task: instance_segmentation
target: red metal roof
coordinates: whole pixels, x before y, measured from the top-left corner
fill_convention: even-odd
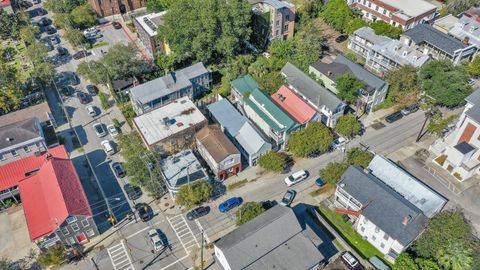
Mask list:
[[[45,163],[37,173],[28,178],[24,179],[19,182],[19,187],[25,215],[31,240],[36,240],[55,231],[58,225],[62,224],[67,217],[77,215],[88,216],[92,216],[92,212],[78,176],[71,160],[58,158],[51,158]]]
[[[0,166],[0,190],[4,190],[12,187],[17,186],[19,181],[26,178],[25,173],[33,170],[38,169],[46,162],[46,157],[48,153],[55,157],[66,159],[69,157],[64,147],[61,145],[50,149],[46,152],[39,156],[35,156],[35,155],[24,158],[23,159],[11,162],[5,165]]]
[[[0,1],[0,6],[11,5],[11,1],[9,0],[2,0],[4,1]]]
[[[291,90],[286,86],[282,85],[279,90],[275,93],[271,95],[271,98],[283,109],[295,119],[298,123],[303,124],[307,122],[313,118],[316,112],[313,108],[308,105],[302,98],[298,96]]]

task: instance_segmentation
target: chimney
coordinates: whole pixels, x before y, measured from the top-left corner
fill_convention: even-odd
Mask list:
[[[465,37],[463,40],[463,44],[468,45],[469,45],[469,37]]]
[[[410,215],[406,215],[408,216],[405,216],[403,222],[402,222],[405,226],[409,224],[409,223],[412,218]]]
[[[368,168],[364,168],[364,170],[363,170],[366,175],[367,173],[367,175],[371,173],[371,170]]]
[[[52,159],[53,155],[52,157],[52,154],[48,153],[46,156],[46,160],[48,160]]]

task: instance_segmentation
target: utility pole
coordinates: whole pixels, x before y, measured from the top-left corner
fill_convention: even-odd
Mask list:
[[[201,235],[201,270],[205,269],[204,268],[204,261],[203,257],[204,249],[204,232],[202,228]]]

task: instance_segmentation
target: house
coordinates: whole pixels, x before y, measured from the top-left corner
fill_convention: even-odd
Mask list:
[[[383,36],[376,35],[372,29],[368,27],[362,27],[354,32],[352,36],[349,39],[348,48],[354,52],[360,57],[364,58],[366,67],[367,67],[378,72],[383,76],[385,72],[396,69],[402,66],[409,65],[419,68],[430,60],[430,56],[422,51],[420,47],[415,44],[406,42],[404,38],[400,40],[396,40]]]
[[[175,71],[156,79],[134,87],[130,91],[130,95],[133,108],[138,116],[152,110],[166,105],[177,99],[186,96],[190,97],[192,99],[205,92],[210,90],[212,81],[211,71],[204,67],[203,63],[200,62],[180,70]]]
[[[473,5],[475,6],[470,7],[470,9],[469,9],[462,14],[465,14],[467,16],[472,18],[479,22],[480,22],[480,7]]]
[[[47,248],[59,242],[67,246],[86,243],[92,238],[100,234],[93,219],[92,211],[72,161],[68,159],[60,158],[51,156],[47,156],[40,168],[34,171],[29,172],[30,176],[19,181],[19,189],[29,233],[30,239],[38,244],[42,248]]]
[[[400,1],[396,0],[347,0],[347,2],[352,8],[356,8],[362,12],[362,18],[367,21],[372,22],[379,20],[386,22],[395,27],[400,27],[405,30],[411,29],[417,25],[430,22],[434,19],[437,9],[435,5],[423,0],[404,0]]]
[[[136,78],[132,77],[125,77],[127,78],[120,79],[116,79],[112,80],[112,86],[115,93],[121,93],[127,95],[128,95],[128,93],[130,88],[135,86],[138,84],[138,80]]]
[[[317,79],[322,81],[324,86],[329,90],[336,94],[338,94],[336,87],[336,79],[348,73],[353,74],[356,78],[364,83],[365,87],[358,92],[358,104],[365,112],[369,113],[373,111],[373,109],[384,101],[386,97],[389,84],[370,72],[358,64],[341,55],[337,55],[332,61],[326,58],[323,61],[319,60],[309,67],[309,72],[315,75]]]
[[[293,120],[283,111],[265,94],[261,91],[256,83],[249,74],[230,82],[232,93],[235,98],[237,105],[245,115],[250,119],[262,130],[264,134],[271,138],[271,142],[279,149],[283,149],[286,147],[289,135],[292,132],[298,127],[298,124]]]
[[[276,205],[248,222],[242,225],[213,243],[215,260],[220,267],[225,270],[289,269],[304,270],[318,269],[333,256],[336,250],[322,229],[317,224],[313,217],[307,212],[312,211],[304,205],[298,205],[292,208],[280,205]],[[329,249],[334,251],[326,251]]]
[[[450,14],[437,20],[433,26],[437,29],[451,36],[464,43],[464,44],[473,45],[477,48],[477,52],[480,47],[480,22],[475,19],[464,14],[459,19]]]
[[[3,11],[7,13],[8,14],[12,14],[14,13],[14,9],[12,5],[12,1],[10,0],[4,0],[0,1],[0,11]]]
[[[188,97],[184,97],[174,101],[167,105],[148,112],[134,118],[133,123],[135,128],[139,133],[146,147],[150,148],[156,145],[166,148],[170,147],[182,149],[181,145],[188,145],[193,141],[195,133],[205,126],[208,122],[206,118]]]
[[[95,12],[99,18],[109,17],[116,15],[122,15],[133,11],[142,8],[144,8],[146,4],[146,0],[120,0],[116,1],[102,0],[88,0],[88,2]]]
[[[171,155],[165,158],[160,161],[161,172],[165,182],[170,195],[174,198],[182,186],[192,183],[198,180],[208,181],[210,180],[207,173],[202,166],[196,157],[191,149],[186,149],[174,155]]]
[[[289,114],[290,117],[302,126],[306,126],[310,121],[319,121],[319,115],[308,103],[286,86],[282,85],[277,92],[271,95],[271,99],[275,101],[276,104]]]
[[[444,137],[433,144],[429,149],[437,156],[433,161],[454,176],[459,181],[463,181],[471,177],[479,174],[480,170],[480,92],[478,89],[466,98],[466,105],[453,130]]]
[[[294,33],[296,6],[286,1],[278,0],[247,0],[252,6],[253,15],[252,22],[253,39],[260,47],[264,47],[273,40],[287,40],[293,37]]]
[[[438,30],[431,25],[421,24],[403,33],[401,41],[402,42],[410,46],[412,44],[419,46],[420,50],[422,50],[424,54],[429,55],[434,59],[439,60],[447,59],[451,61],[455,64],[459,64],[471,60],[477,49],[474,45],[469,45],[450,36]]]
[[[0,165],[4,165],[4,164],[43,152],[47,149],[45,138],[40,122],[39,118],[35,117],[27,118],[27,119],[12,123],[0,127]]]
[[[248,119],[239,113],[227,99],[222,99],[207,106],[207,109],[212,119],[217,123],[218,123],[223,131],[227,136],[239,150],[249,166],[255,166],[259,157],[271,150],[272,146],[265,140],[260,132],[250,123]]]
[[[202,157],[207,163],[219,181],[222,181],[233,175],[237,175],[242,170],[241,155],[239,151],[222,131],[218,125],[209,125],[201,129],[196,135],[196,140],[197,150]]]
[[[157,29],[163,25],[163,19],[167,11],[155,13],[150,13],[145,15],[134,18],[133,23],[135,27],[137,35],[142,44],[144,45],[149,53],[152,57],[156,56],[157,52],[164,54],[169,54],[170,50],[168,46],[165,42],[162,42],[157,39]]]
[[[335,127],[338,118],[344,114],[346,103],[340,100],[337,96],[320,85],[318,83],[292,64],[288,62],[282,69],[281,73],[288,84],[288,87],[304,100],[318,112],[320,116],[320,121],[329,127]]]

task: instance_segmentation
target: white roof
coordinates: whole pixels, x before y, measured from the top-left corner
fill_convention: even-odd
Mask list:
[[[198,160],[193,153],[192,149],[186,149],[174,155],[169,156],[161,160],[161,165],[162,173],[164,177],[169,189],[177,189],[186,184],[191,183],[198,180],[209,180],[208,176],[206,172]]]
[[[165,106],[156,109],[135,118],[134,119],[134,123],[144,140],[149,146],[159,142],[169,137],[185,130],[206,120],[204,116],[195,105],[188,97],[183,97]]]
[[[405,14],[411,17],[416,17],[425,13],[433,9],[437,8],[435,5],[431,4],[426,1],[422,0],[382,0],[382,2],[400,10]],[[394,14],[397,15],[399,14]]]
[[[446,199],[427,186],[419,180],[392,162],[379,155],[375,155],[368,167],[371,170],[372,174],[378,178],[397,192],[407,200],[421,210],[426,216],[430,218],[441,210],[447,201]]]
[[[137,21],[148,34],[152,37],[157,35],[157,31],[156,30],[160,25],[158,23],[167,12],[168,11],[165,11],[157,13],[152,13],[142,16],[137,17],[135,18]],[[153,24],[153,25],[155,29],[154,29],[148,24]]]

